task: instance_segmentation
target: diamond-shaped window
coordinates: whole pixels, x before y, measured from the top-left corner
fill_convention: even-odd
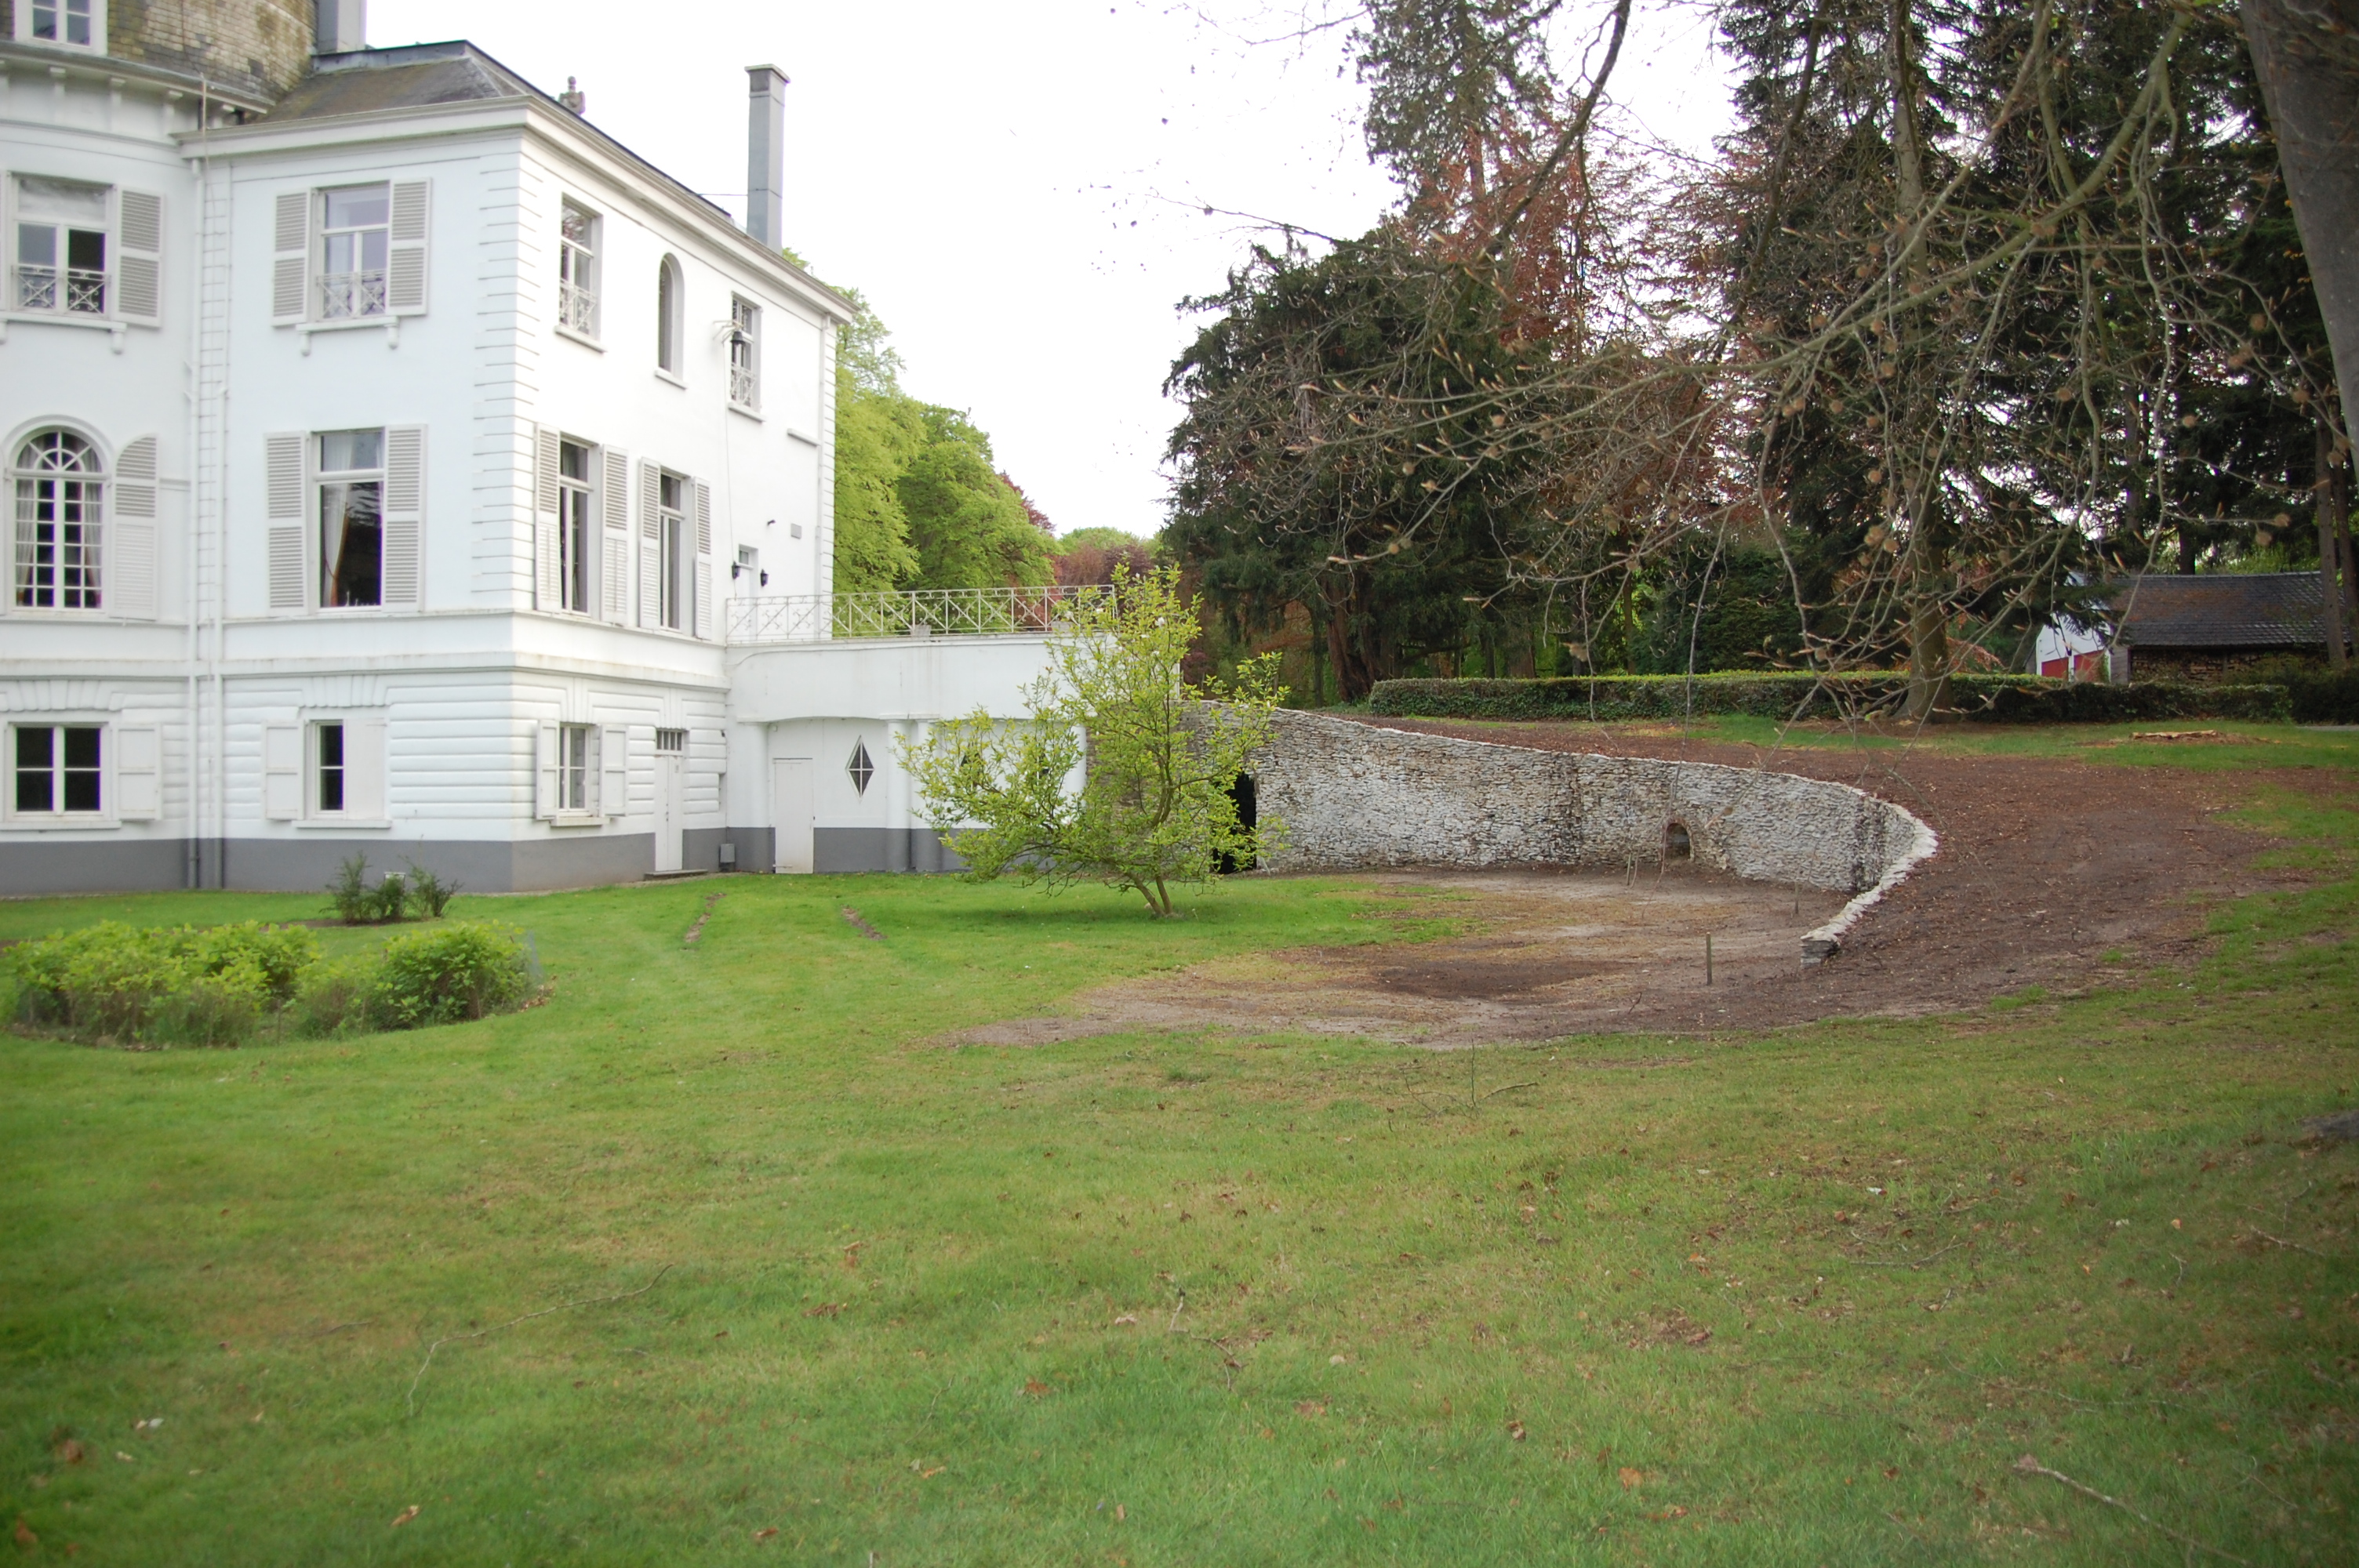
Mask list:
[[[863,741],[856,741],[854,749],[847,762],[847,772],[858,794],[864,795],[875,770]]]

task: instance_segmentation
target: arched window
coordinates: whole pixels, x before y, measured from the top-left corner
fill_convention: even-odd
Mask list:
[[[673,257],[666,255],[659,264],[658,286],[658,366],[663,371],[676,376],[682,374],[682,352],[684,313],[684,287],[679,268]]]
[[[103,458],[88,441],[68,431],[52,429],[36,433],[16,451],[12,470],[16,497],[15,603],[23,608],[95,611],[101,608],[104,473]]]

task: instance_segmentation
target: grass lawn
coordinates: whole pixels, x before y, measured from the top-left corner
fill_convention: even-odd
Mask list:
[[[133,1563],[1007,1563],[2172,1562],[2201,1544],[2254,1563],[2351,1562],[2359,1503],[2359,1149],[2300,1142],[2299,1119],[2355,1103],[2359,814],[2266,793],[2251,807],[2321,873],[2308,889],[2217,909],[2218,954],[2190,972],[2122,972],[2114,989],[1918,1022],[1840,1022],[1757,1037],[1600,1038],[1446,1055],[1324,1038],[1133,1035],[1023,1050],[943,1048],[943,1031],[1044,1010],[1093,980],[1243,950],[1419,936],[1399,906],[1354,879],[1239,881],[1160,927],[1125,900],[908,879],[747,878],[458,904],[528,928],[557,989],[530,1012],[417,1034],[139,1054],[0,1035],[0,1507],[24,1560]],[[106,917],[177,922],[318,914],[319,897],[190,895],[0,903],[0,938]],[[2125,1508],[2011,1467],[2026,1453]]]

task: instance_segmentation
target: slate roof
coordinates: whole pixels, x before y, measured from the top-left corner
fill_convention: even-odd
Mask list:
[[[2299,648],[2325,644],[2323,589],[2321,574],[2314,572],[2208,574],[2148,573],[2114,586],[2107,595],[2122,643],[2147,648]]]
[[[497,100],[535,99],[558,109],[559,102],[468,41],[453,40],[317,57],[310,73],[292,87],[258,123],[265,125],[443,104]],[[661,171],[586,120],[575,120],[585,132],[640,168],[733,224],[725,209]]]

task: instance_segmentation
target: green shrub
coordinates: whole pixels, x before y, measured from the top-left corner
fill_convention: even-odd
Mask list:
[[[7,955],[19,983],[19,1013],[23,1021],[63,1029],[80,1039],[133,1044],[230,1044],[245,1037],[294,993],[302,973],[317,959],[317,943],[307,930],[250,923],[205,930],[188,928],[139,929],[110,921],[17,946]]]
[[[405,917],[408,897],[408,887],[401,872],[388,871],[375,891],[374,904],[374,919],[380,923],[398,923]]]
[[[461,885],[456,879],[445,884],[433,873],[410,862],[407,875],[408,895],[420,918],[436,919],[442,917],[450,901],[460,890]]]
[[[520,932],[483,923],[454,923],[440,929],[397,936],[384,945],[369,1007],[372,1021],[383,1028],[408,1029],[478,1019],[522,1001],[532,988],[530,963]]]
[[[337,878],[327,886],[337,918],[349,925],[369,923],[375,918],[376,893],[366,881],[367,863],[365,852],[359,852],[341,863]]]
[[[2359,724],[2359,668],[2338,673],[2323,670],[2288,671],[2282,678],[2290,690],[2292,716],[2297,722],[2321,724]]]
[[[364,1033],[371,1031],[371,1003],[375,992],[379,968],[374,957],[320,964],[308,972],[287,1010],[288,1027],[297,1035],[317,1038]]]
[[[1386,716],[1504,719],[1589,719],[1610,720],[1737,715],[1779,719],[1897,712],[1907,697],[1907,674],[1875,672],[1821,677],[1805,672],[1652,676],[1612,676],[1514,680],[1399,680],[1378,682],[1370,697],[1370,712]],[[1947,682],[1941,718],[2017,723],[2104,722],[2202,718],[2282,720],[2291,713],[2288,687],[2276,684],[2215,687],[2166,681],[2119,686],[2010,675],[1958,675]]]

